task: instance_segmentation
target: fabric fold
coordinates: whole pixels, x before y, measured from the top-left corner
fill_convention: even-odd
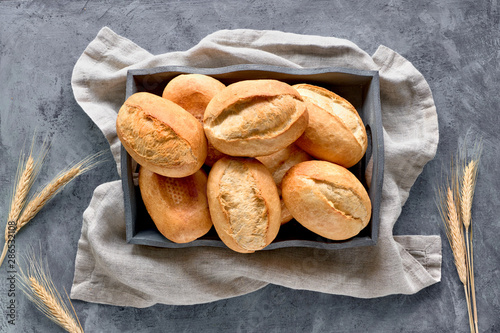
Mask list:
[[[174,65],[209,68],[241,64],[262,64],[291,67],[339,67],[379,71],[385,146],[385,164],[379,239],[376,246],[345,249],[333,251],[302,248],[294,248],[260,251],[251,255],[239,254],[223,248],[209,248],[163,249],[126,243],[123,207],[123,193],[120,180],[100,185],[96,190],[84,216],[75,264],[75,274],[70,297],[86,301],[123,306],[146,307],[157,303],[170,304],[192,304],[205,303],[246,294],[264,287],[270,283],[292,288],[364,298],[379,297],[392,294],[411,294],[439,281],[441,276],[441,240],[439,236],[393,236],[393,229],[413,184],[425,165],[435,154],[439,137],[436,110],[428,84],[411,63],[389,48],[381,46],[372,57],[350,41],[333,37],[310,36],[276,31],[248,30],[223,30],[212,33],[187,51],[153,55],[129,40],[116,34],[108,28],[103,28],[89,45],[75,65],[72,82],[75,99],[108,139],[118,170],[120,170],[120,146],[115,127],[116,115],[125,98],[126,73],[130,69]]]

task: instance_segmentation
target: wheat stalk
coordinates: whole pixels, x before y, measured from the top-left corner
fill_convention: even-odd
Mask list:
[[[70,312],[65,302],[55,287],[48,271],[43,263],[35,258],[35,256],[32,252],[27,255],[28,268],[26,272],[22,269],[20,269],[19,279],[22,289],[25,294],[45,316],[70,333],[83,333],[83,329],[80,323],[68,296],[68,301],[74,313]]]
[[[469,274],[470,288],[472,296],[472,300],[473,312],[475,328],[476,332],[479,332],[478,327],[478,323],[477,310],[475,292],[474,274],[473,255],[472,237],[473,233],[472,229],[471,227],[470,235],[470,239],[467,240],[468,243],[470,248],[469,255]]]

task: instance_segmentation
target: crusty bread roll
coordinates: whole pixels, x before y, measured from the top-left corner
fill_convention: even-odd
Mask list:
[[[215,96],[208,105],[204,117],[204,128],[207,137],[214,147],[224,153],[234,156],[245,156],[254,157],[272,154],[286,147],[295,141],[303,132],[307,125],[308,120],[306,107],[299,93],[288,84],[275,80],[246,80],[231,84]]]
[[[307,104],[309,116],[309,121],[308,126],[301,137],[296,142],[297,145],[316,158],[332,162],[348,168],[354,165],[361,160],[365,153],[367,148],[367,137],[365,127],[357,111],[348,101],[329,90],[324,88],[308,84],[299,84],[293,86],[301,95]]]
[[[206,75],[198,74],[181,74],[170,80],[164,89],[162,97],[172,101],[182,107],[202,122],[206,107],[212,98],[219,92],[225,88],[225,84],[214,78]]]
[[[294,144],[293,144],[273,154],[265,156],[257,157],[257,159],[266,166],[271,173],[274,180],[277,186],[280,197],[281,198],[281,191],[282,180],[286,172],[293,166],[301,162],[311,160],[311,156]],[[282,199],[281,200],[281,223],[282,225],[290,221],[293,217],[287,208]]]
[[[367,192],[361,183],[350,171],[343,167],[330,162],[317,160],[303,162],[296,165],[289,170],[282,181],[282,192],[283,200],[295,219],[306,228],[319,235],[332,240],[344,240],[355,236],[369,223],[371,215],[371,202]]]
[[[209,173],[207,190],[211,217],[216,231],[226,246],[235,251],[242,253],[251,253],[264,248],[272,242],[277,235],[280,227],[280,201],[276,185],[270,173],[264,165],[254,158],[224,157],[216,162]]]
[[[208,202],[206,194],[207,184],[207,177],[203,170],[199,170],[191,176],[180,178],[165,177],[152,172],[142,166],[139,171],[139,186],[143,202],[150,216],[161,234],[171,241],[177,243],[185,243],[190,242],[206,234],[210,229],[212,224],[208,207]]]
[[[202,123],[206,107],[212,98],[219,92],[225,88],[224,84],[218,80],[209,76],[200,74],[182,74],[173,78],[166,86],[163,92],[162,97],[167,99],[177,104],[193,115]],[[217,150],[209,143],[207,157],[205,161],[206,165],[211,166],[219,159],[225,155]]]
[[[196,118],[175,103],[150,93],[140,92],[132,95],[127,99],[120,109],[116,121],[117,134],[126,150],[137,163],[161,175],[169,177],[185,177],[194,173],[202,167],[207,154],[207,144],[202,125]]]

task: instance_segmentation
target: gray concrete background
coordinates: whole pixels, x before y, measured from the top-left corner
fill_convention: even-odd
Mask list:
[[[75,301],[74,305],[86,332],[468,332],[468,325],[463,290],[457,276],[434,202],[433,184],[438,179],[442,164],[447,162],[468,129],[484,138],[484,150],[474,203],[476,284],[480,332],[500,332],[500,265],[499,176],[499,116],[500,4],[495,0],[480,1],[430,0],[310,1],[257,0],[253,1],[128,1],[0,1],[0,201],[1,231],[5,224],[19,152],[35,130],[50,137],[53,143],[37,184],[47,181],[68,164],[107,147],[107,141],[75,102],[70,85],[72,68],[86,46],[103,26],[107,26],[155,54],[188,49],[209,33],[222,29],[245,28],[282,30],[289,32],[348,38],[370,54],[381,44],[394,49],[412,62],[428,81],[433,92],[440,121],[440,143],[436,158],[427,165],[413,188],[394,231],[395,234],[440,234],[443,238],[442,281],[413,295],[398,295],[366,300],[269,286],[251,294],[208,304],[189,306],[158,305],[144,309],[108,306]],[[73,279],[74,261],[83,213],[96,186],[118,178],[113,162],[109,161],[79,178],[58,195],[17,237],[18,245],[39,244],[59,288],[69,290]],[[0,331],[21,332],[58,332],[58,328],[37,311],[23,295],[17,294],[18,319],[14,328],[6,323],[7,289],[5,266],[0,269]]]

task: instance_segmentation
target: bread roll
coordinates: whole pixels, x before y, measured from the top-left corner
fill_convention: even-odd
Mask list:
[[[202,123],[206,107],[212,98],[219,92],[225,88],[224,84],[216,79],[206,75],[198,74],[181,74],[171,80],[164,89],[162,97],[167,99],[177,104],[193,115]],[[205,161],[206,165],[211,166],[219,159],[225,155],[217,150],[209,143],[208,148],[207,157]]]
[[[273,154],[265,156],[257,157],[257,159],[266,166],[271,173],[276,184],[281,201],[281,223],[282,225],[288,222],[293,218],[283,201],[281,197],[281,190],[282,180],[286,172],[293,166],[301,162],[311,160],[311,156],[294,144],[293,144]]]
[[[175,103],[150,93],[140,92],[132,95],[127,99],[119,111],[116,122],[117,134],[126,150],[137,163],[161,175],[169,177],[185,177],[194,173],[203,165],[207,154],[207,144],[202,125],[196,118]]]
[[[350,171],[343,167],[330,162],[317,160],[303,162],[296,165],[289,170],[282,181],[282,192],[283,200],[295,219],[302,225],[316,234],[332,240],[344,240],[355,236],[369,223],[371,215],[371,202],[367,192],[361,183]]]
[[[277,189],[271,174],[264,165],[255,159],[232,157],[224,157],[216,162],[209,173],[207,190],[211,217],[216,231],[221,239],[230,249],[242,253],[251,253],[264,248],[272,242],[277,235],[280,227],[280,201]]]
[[[288,84],[275,80],[246,80],[229,85],[212,99],[207,107],[204,118],[204,130],[209,141],[217,149],[226,154],[234,156],[247,156],[254,157],[272,154],[286,147],[295,141],[303,132],[307,125],[307,110],[298,92]]]
[[[162,97],[172,101],[182,107],[202,122],[206,107],[212,98],[219,92],[225,88],[225,84],[214,78],[206,75],[198,74],[181,74],[170,80],[164,89]]]
[[[301,95],[307,104],[309,116],[309,121],[308,126],[301,137],[296,142],[297,145],[316,158],[332,162],[348,168],[354,165],[361,160],[365,153],[367,148],[367,137],[365,127],[357,111],[348,101],[334,93],[324,88],[307,84],[299,84],[293,86]]]
[[[139,186],[143,202],[150,216],[161,234],[171,241],[177,243],[185,243],[190,242],[206,234],[210,229],[212,224],[208,207],[208,202],[206,194],[207,182],[207,177],[203,170],[199,170],[191,176],[180,178],[165,177],[152,172],[142,166],[139,171]]]

